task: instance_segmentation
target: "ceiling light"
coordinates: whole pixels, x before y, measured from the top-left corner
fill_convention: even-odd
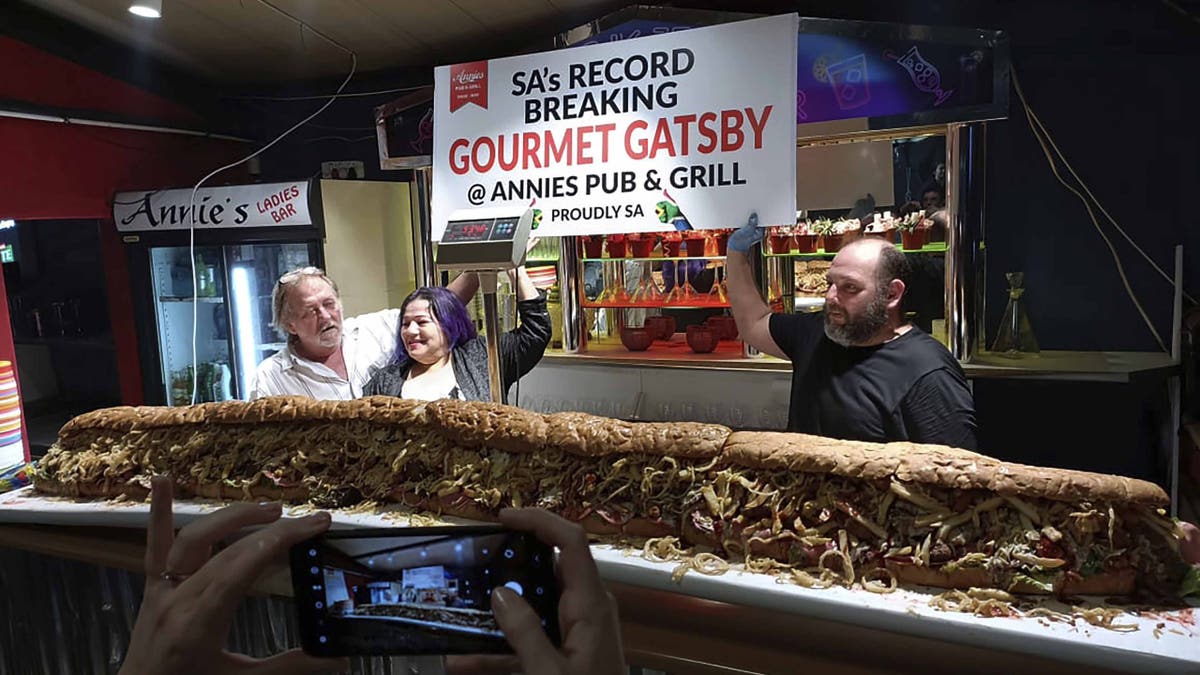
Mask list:
[[[157,19],[161,17],[162,7],[162,0],[134,0],[129,7],[129,12],[141,17]]]

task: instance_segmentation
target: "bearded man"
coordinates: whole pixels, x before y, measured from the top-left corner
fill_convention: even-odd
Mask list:
[[[728,247],[727,268],[728,295],[742,339],[760,351],[792,361],[793,371],[788,430],[843,439],[879,442],[902,441],[939,444],[976,450],[976,426],[972,395],[961,367],[944,346],[906,320],[904,300],[910,272],[908,260],[894,245],[878,238],[862,238],[840,249],[826,275],[829,283],[823,312],[808,314],[773,314],[756,287],[746,253],[764,236],[753,215],[750,222],[731,236]]]

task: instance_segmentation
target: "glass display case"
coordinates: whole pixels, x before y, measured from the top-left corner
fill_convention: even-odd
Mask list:
[[[910,319],[923,330],[947,343],[946,316],[947,294],[946,256],[948,249],[950,213],[947,201],[947,166],[953,166],[947,151],[946,130],[927,130],[898,138],[894,132],[881,138],[802,139],[797,150],[798,165],[814,168],[797,179],[797,220],[794,225],[769,227],[760,246],[764,260],[761,282],[765,297],[776,312],[820,311],[828,285],[824,276],[839,249],[859,238],[878,238],[891,242],[908,258],[913,274],[906,292]],[[826,185],[832,176],[837,186]]]
[[[700,231],[672,231],[588,236],[572,238],[578,254],[575,272],[581,278],[579,304],[585,322],[578,332],[586,336],[591,351],[621,349],[631,352],[650,351],[655,354],[714,354],[718,357],[742,357],[742,349],[729,308],[725,274],[726,246],[731,229]]]
[[[951,125],[875,132],[857,132],[800,138],[797,144],[798,177],[796,223],[769,227],[753,258],[762,295],[775,312],[821,311],[828,288],[826,272],[840,248],[863,236],[888,240],[907,256],[913,272],[908,291],[908,312],[911,321],[949,346],[951,333],[963,323],[964,315],[951,313],[952,304],[962,298],[968,278],[960,258],[964,249],[972,252],[970,279],[982,274],[981,236],[966,233],[958,205],[970,202],[981,187],[981,174],[962,182],[962,159],[946,139],[962,131]],[[558,270],[575,292],[575,311],[564,313],[563,321],[575,326],[579,342],[563,346],[569,352],[613,355],[629,352],[648,352],[647,358],[674,355],[685,359],[701,353],[724,359],[749,358],[753,352],[740,343],[730,311],[724,272],[726,247],[732,228],[578,236],[560,246],[563,261]],[[955,190],[970,191],[970,196],[954,195]]]

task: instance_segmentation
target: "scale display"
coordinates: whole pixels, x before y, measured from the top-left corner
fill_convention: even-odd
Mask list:
[[[489,219],[473,221],[455,221],[449,222],[442,239],[442,243],[460,243],[494,241],[509,241],[513,239],[519,218],[504,218],[502,219]]]
[[[487,241],[491,233],[493,224],[497,221],[489,220],[450,222],[443,235],[442,242],[447,243],[472,242]]]
[[[436,252],[437,265],[447,269],[481,271],[510,269],[520,265],[524,259],[526,246],[532,227],[532,210],[528,209],[517,215],[510,209],[474,209],[456,212],[448,222]]]

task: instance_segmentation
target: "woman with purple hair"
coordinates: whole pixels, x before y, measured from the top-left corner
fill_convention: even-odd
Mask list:
[[[385,395],[425,400],[448,398],[481,401],[491,401],[485,336],[479,336],[465,306],[455,294],[442,287],[422,287],[412,292],[401,305],[401,319],[395,360],[374,374],[364,388],[364,395]],[[500,371],[504,396],[515,381],[529,371],[540,361],[551,338],[551,324],[545,297],[536,288],[522,266],[508,275],[517,293],[518,328],[499,336]]]

